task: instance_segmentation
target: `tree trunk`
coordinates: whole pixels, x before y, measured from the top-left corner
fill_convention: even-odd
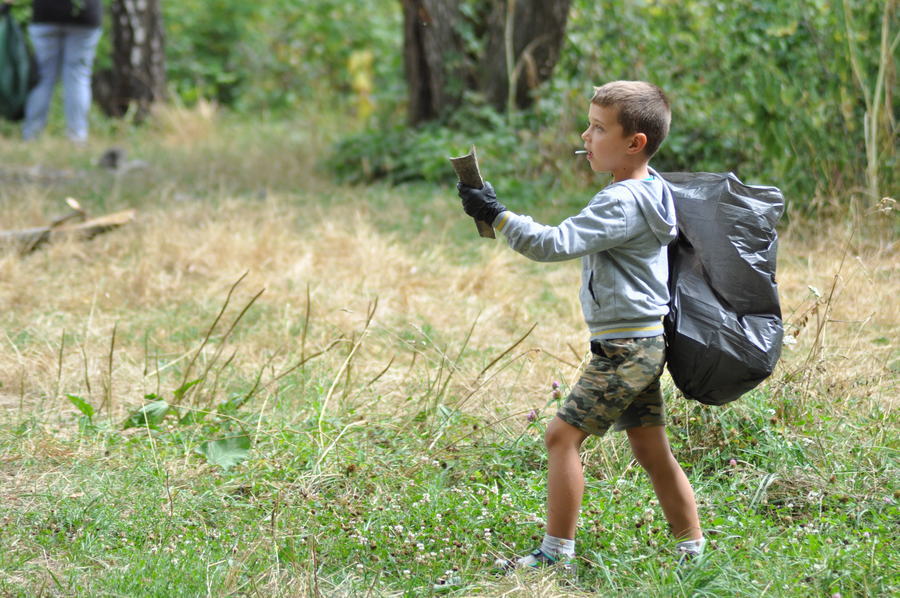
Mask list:
[[[99,104],[109,116],[122,117],[134,104],[136,117],[139,121],[148,113],[153,103],[165,100],[166,88],[163,21],[159,0],[111,0],[113,68],[111,72],[98,73],[95,82],[95,91]]]
[[[469,14],[470,22],[461,14],[458,0],[401,0],[404,12],[404,56],[409,95],[409,122],[415,124],[440,118],[461,105],[465,90],[478,91],[501,112],[513,107],[523,109],[533,104],[532,90],[549,78],[560,55],[571,0],[556,0],[550,3],[543,0],[481,0]],[[472,42],[464,43],[463,30],[477,39],[478,50],[472,52]],[[509,94],[511,80],[515,85],[515,94]],[[512,59],[507,67],[507,53]]]
[[[445,0],[402,0],[404,11],[404,58],[409,97],[408,111],[410,123],[415,124],[438,118],[447,110],[460,105],[463,88],[458,82],[466,78],[461,58],[462,41],[457,31],[461,17],[458,8],[458,2]]]
[[[519,109],[528,108],[533,102],[532,90],[549,79],[560,56],[560,52],[565,39],[565,30],[571,0],[506,0],[495,3],[488,20],[488,39],[480,73],[480,89],[492,105],[502,111],[515,105]],[[512,49],[512,66],[507,65],[507,49]],[[516,86],[512,99],[509,91],[511,81],[515,81]],[[512,24],[511,38],[507,30],[507,22]],[[506,47],[511,42],[511,48]]]

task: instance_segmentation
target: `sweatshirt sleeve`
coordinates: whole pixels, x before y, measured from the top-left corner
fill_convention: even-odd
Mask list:
[[[547,262],[568,260],[612,248],[623,243],[627,238],[628,223],[625,210],[620,199],[611,193],[601,192],[580,213],[565,220],[557,226],[550,226],[537,223],[530,217],[506,211],[497,216],[493,224],[495,228],[503,233],[512,249],[535,261]]]

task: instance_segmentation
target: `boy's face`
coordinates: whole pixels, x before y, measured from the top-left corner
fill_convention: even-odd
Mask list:
[[[606,107],[591,103],[588,116],[589,123],[588,127],[581,135],[584,142],[584,148],[588,151],[587,158],[594,172],[613,172],[618,170],[629,161],[635,152],[633,147],[634,135],[624,135],[624,131],[618,120],[618,107]]]

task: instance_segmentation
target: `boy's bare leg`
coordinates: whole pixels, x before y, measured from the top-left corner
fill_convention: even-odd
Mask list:
[[[548,450],[548,501],[547,534],[559,538],[574,539],[576,527],[584,491],[584,479],[579,450],[582,443],[588,435],[577,428],[565,422],[557,416],[550,422],[545,435],[545,443]]]
[[[703,537],[693,491],[689,481],[679,464],[672,454],[663,425],[627,429],[628,436],[634,456],[649,475],[656,495],[675,538],[679,540],[695,540]]]

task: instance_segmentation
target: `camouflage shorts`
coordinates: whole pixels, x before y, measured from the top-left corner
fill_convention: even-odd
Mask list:
[[[608,339],[592,342],[592,358],[558,413],[561,419],[587,433],[602,436],[611,427],[615,430],[623,430],[631,428],[665,425],[664,406],[660,388],[659,377],[663,370],[665,351],[664,336],[647,338]]]

